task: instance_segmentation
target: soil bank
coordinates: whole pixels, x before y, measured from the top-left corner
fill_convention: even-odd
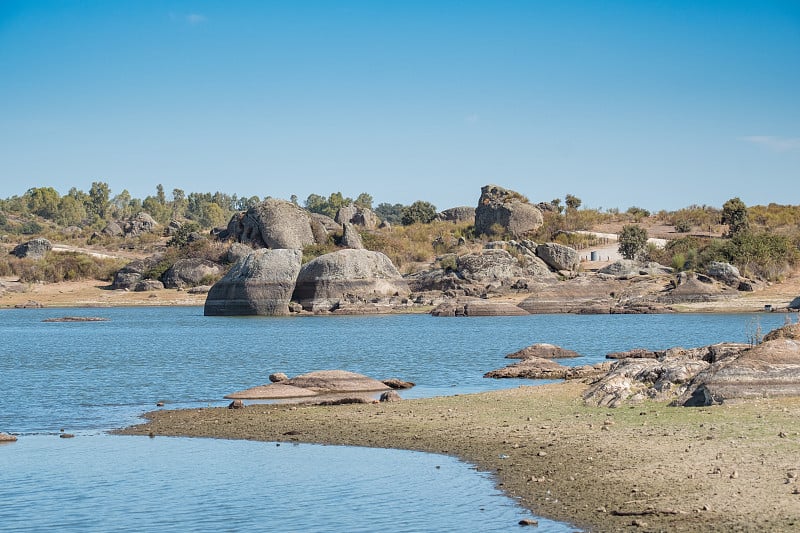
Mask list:
[[[499,487],[535,514],[561,520],[591,531],[797,531],[800,527],[800,398],[765,399],[701,408],[679,408],[651,402],[615,409],[588,407],[580,399],[586,384],[570,382],[484,393],[386,403],[327,406],[252,404],[240,410],[216,408],[152,412],[146,424],[120,430],[122,434],[247,439],[275,442],[298,442],[408,449],[456,456],[493,474]]]

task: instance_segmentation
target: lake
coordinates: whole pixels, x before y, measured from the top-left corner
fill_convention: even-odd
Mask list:
[[[535,342],[548,342],[580,352],[582,357],[565,362],[574,365],[601,361],[606,353],[640,347],[655,349],[698,346],[725,341],[746,342],[754,335],[783,325],[785,314],[675,315],[537,315],[514,317],[436,318],[424,315],[262,318],[204,317],[202,307],[169,308],[33,309],[0,311],[0,430],[20,436],[18,443],[0,446],[0,523],[6,531],[52,530],[99,531],[153,530],[390,531],[448,531],[465,528],[482,531],[505,531],[530,514],[497,491],[489,477],[452,458],[406,451],[232,441],[108,436],[107,430],[139,422],[137,418],[163,400],[169,408],[225,405],[224,394],[264,383],[272,371],[293,375],[320,369],[345,369],[381,379],[395,377],[416,382],[418,386],[400,394],[405,398],[467,393],[518,386],[531,381],[483,379],[483,373],[509,363],[503,356]],[[103,322],[43,323],[43,319],[90,315],[109,319]],[[572,531],[567,525],[541,520],[538,531]],[[61,429],[76,435],[75,439],[58,439]]]

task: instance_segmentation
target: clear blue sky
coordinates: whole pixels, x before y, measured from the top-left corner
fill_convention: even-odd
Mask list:
[[[228,1],[0,0],[0,197],[19,195],[34,186],[51,186],[65,194],[71,186],[88,191],[93,181],[107,181],[114,195],[126,188],[135,198],[155,194],[157,184],[186,191],[284,197],[339,191],[350,197],[369,191],[377,202],[408,203],[423,198],[441,208],[477,204],[480,186],[495,182],[542,202],[571,193],[593,208],[677,209],[694,203],[718,206],[735,195],[750,205],[771,202],[800,205],[800,1],[504,1]]]

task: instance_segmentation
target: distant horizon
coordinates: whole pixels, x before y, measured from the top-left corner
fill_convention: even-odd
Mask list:
[[[118,2],[54,0],[6,0],[0,4],[0,71],[7,73],[0,87],[0,197],[20,196],[32,187],[49,186],[64,194],[73,186],[86,192],[96,180],[107,183],[115,195],[126,189],[137,199],[152,195],[160,182],[168,195],[174,190],[305,199],[310,194],[372,194],[376,204],[428,201],[441,208],[476,204],[481,186],[492,183],[517,191],[538,202],[574,194],[592,209],[676,210],[694,204],[718,207],[734,196],[751,205],[800,203],[800,2],[785,0],[702,0],[686,3],[507,0],[491,2],[480,0],[388,3],[360,0],[283,2],[244,0],[234,3],[200,0]]]

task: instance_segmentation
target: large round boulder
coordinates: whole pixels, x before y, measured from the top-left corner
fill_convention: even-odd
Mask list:
[[[274,249],[301,249],[316,242],[312,231],[311,218],[308,212],[290,202],[277,199],[267,199],[244,212],[234,215],[229,223],[225,234],[237,241],[257,247],[264,247]]]
[[[536,207],[528,202],[526,198],[519,193],[494,185],[487,185],[482,188],[478,205],[475,211],[475,233],[479,235],[483,234],[490,235],[495,233],[495,225],[499,225],[501,229],[515,237],[520,237],[541,227],[543,223],[543,217],[541,211]]]
[[[52,244],[49,240],[42,238],[37,238],[30,241],[18,245],[12,250],[12,254],[19,258],[41,259],[53,248]]]
[[[372,230],[377,228],[381,222],[378,216],[371,210],[367,208],[358,206],[353,204],[341,207],[336,213],[335,221],[340,224],[350,223],[359,226]]]
[[[194,287],[205,284],[210,284],[218,278],[225,272],[222,266],[214,262],[200,258],[188,258],[178,260],[162,275],[161,280],[166,288],[187,288]]]
[[[212,286],[206,298],[204,312],[206,316],[226,315],[230,316],[249,315],[289,315],[289,304],[297,276],[300,270],[302,255],[299,250],[279,249],[272,250],[260,249],[252,252],[237,262],[225,276]]]
[[[387,256],[382,253],[361,249],[344,249],[317,257],[302,267],[298,276],[293,299],[301,304],[305,310],[316,311],[333,311],[343,302],[369,302],[394,297],[407,297],[410,293],[408,285]]]
[[[144,279],[145,273],[152,269],[158,263],[159,257],[152,257],[150,258],[140,259],[134,260],[129,263],[116,272],[112,284],[112,289],[123,290],[132,290],[138,283]]]
[[[564,270],[569,271],[573,271],[577,270],[580,263],[580,254],[573,248],[556,243],[539,244],[536,248],[536,255],[544,261],[549,266],[555,270],[560,271]]]

